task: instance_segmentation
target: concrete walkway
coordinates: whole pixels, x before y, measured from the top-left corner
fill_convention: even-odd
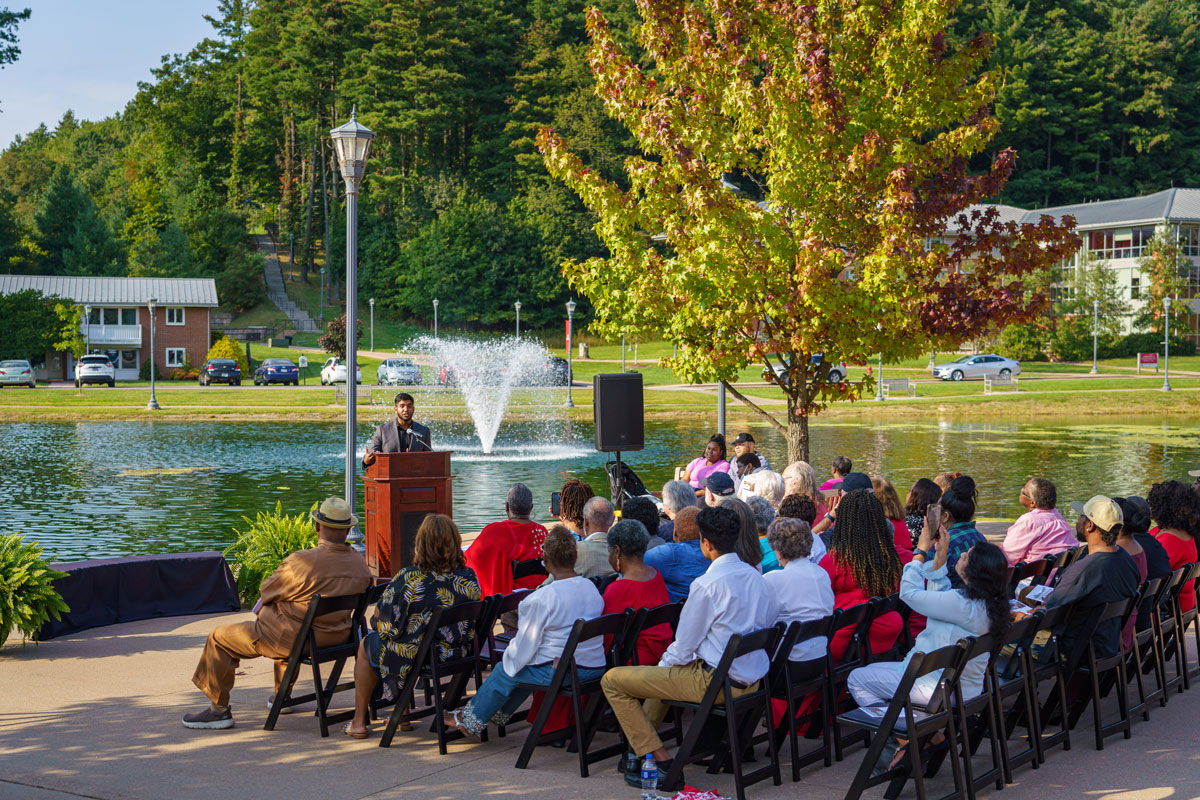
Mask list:
[[[374,798],[637,798],[638,792],[622,783],[612,760],[593,765],[591,778],[580,779],[575,757],[561,750],[540,747],[526,771],[512,768],[528,728],[524,723],[512,727],[506,739],[453,743],[447,756],[438,755],[435,737],[425,729],[399,734],[391,749],[378,748],[378,723],[369,741],[350,740],[338,731],[321,740],[315,719],[307,714],[282,716],[275,732],[262,731],[272,674],[270,662],[262,659],[245,662],[231,699],[238,727],[224,731],[190,731],[179,725],[179,717],[206,702],[189,681],[207,632],[217,624],[249,618],[241,613],[151,620],[93,630],[36,645],[10,642],[0,653],[0,798],[7,800],[52,800],[70,798]],[[983,793],[1019,800],[1085,797],[1095,800],[1184,800],[1200,796],[1200,686],[1184,695],[1174,695],[1165,710],[1155,706],[1149,724],[1136,717],[1133,740],[1109,739],[1103,752],[1094,750],[1089,722],[1082,723],[1069,752],[1054,750],[1043,770],[1019,769],[1016,783],[1000,794],[991,786]],[[801,784],[791,784],[785,761],[783,786],[760,783],[748,789],[749,798],[842,798],[864,751],[854,747],[845,761],[827,769],[818,764],[803,770]],[[688,781],[733,797],[732,778],[707,776],[700,767],[687,770]],[[937,796],[948,790],[948,768],[929,787]],[[902,797],[916,796],[910,783]],[[882,797],[882,786],[866,796]]]

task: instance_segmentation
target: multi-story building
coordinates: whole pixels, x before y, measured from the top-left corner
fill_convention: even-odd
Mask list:
[[[215,281],[209,278],[143,278],[0,275],[0,296],[31,289],[62,298],[90,311],[90,315],[81,314],[80,328],[90,352],[107,354],[116,368],[116,380],[137,380],[143,362],[150,360],[150,314],[147,301],[154,297],[154,359],[160,374],[168,374],[188,362],[199,367],[210,348],[211,331],[210,312],[218,305]],[[74,362],[72,353],[51,351],[36,368],[36,376],[42,380],[74,380]]]

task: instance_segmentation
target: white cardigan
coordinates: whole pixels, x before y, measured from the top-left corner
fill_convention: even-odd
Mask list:
[[[899,597],[916,612],[927,617],[927,626],[917,637],[913,649],[898,667],[900,671],[906,669],[913,654],[917,652],[929,653],[946,646],[954,645],[964,637],[985,635],[990,628],[984,601],[965,598],[961,589],[952,589],[946,564],[934,571],[928,564],[915,560],[904,566]],[[961,677],[964,698],[974,697],[982,693],[984,676],[988,658],[986,654],[971,660],[965,665]],[[940,677],[940,670],[919,678],[917,684],[932,693]]]
[[[540,586],[518,605],[518,631],[504,651],[502,662],[506,673],[514,678],[526,666],[550,663],[560,656],[577,619],[591,620],[602,615],[604,602],[600,594],[591,580],[579,576]],[[605,666],[603,636],[579,644],[575,654],[577,664],[582,667],[600,668]]]

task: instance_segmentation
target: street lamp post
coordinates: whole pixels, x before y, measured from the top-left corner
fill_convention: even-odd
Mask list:
[[[572,358],[573,332],[573,313],[576,308],[576,304],[572,298],[566,304],[568,316],[567,338],[568,382],[567,386],[568,390],[565,407],[570,408],[574,407],[572,399],[572,387],[573,381]]]
[[[1100,304],[1098,299],[1093,300],[1094,321],[1093,338],[1093,362],[1091,374],[1098,374],[1098,317]]]
[[[438,339],[438,312],[439,300],[435,297],[432,302],[434,314],[434,323],[433,328],[434,338]]]
[[[322,322],[324,319],[325,291],[325,280],[326,268],[322,267],[320,271],[321,277],[321,288],[320,311],[319,317]]]
[[[156,400],[155,391],[155,375],[156,371],[155,360],[154,329],[155,331],[155,309],[157,302],[156,298],[151,297],[147,302],[150,319],[150,370],[151,396],[146,409],[153,410],[158,410],[160,407]]]
[[[331,130],[330,134],[345,184],[346,214],[346,382],[346,448],[345,499],[353,515],[355,505],[357,462],[356,410],[357,390],[357,205],[359,190],[374,133],[357,122],[356,109],[352,109],[351,121]],[[372,344],[373,348],[373,298],[372,301]]]
[[[289,231],[289,275],[291,280],[295,281],[294,260],[294,234]]]
[[[882,402],[884,398],[882,390],[882,370],[883,366],[882,361],[882,353],[880,353],[878,360],[877,385],[875,400]]]
[[[84,306],[85,320],[85,355],[90,351],[90,319],[92,307],[89,304]]]
[[[520,334],[520,317],[521,303],[518,299],[514,304],[515,309],[516,313],[516,338],[519,338]]]
[[[1170,320],[1169,316],[1172,299],[1169,296],[1163,297],[1164,317],[1164,383],[1161,388],[1163,392],[1173,390],[1169,383],[1169,326]]]

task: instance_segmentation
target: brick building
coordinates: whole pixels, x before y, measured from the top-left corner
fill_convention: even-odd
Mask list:
[[[211,333],[210,313],[218,304],[214,279],[205,278],[138,278],[0,275],[0,294],[6,295],[30,289],[69,300],[80,307],[81,332],[88,343],[88,353],[106,353],[117,367],[116,380],[136,380],[143,363],[150,359],[150,314],[147,301],[154,297],[154,359],[160,374],[166,375],[186,363],[201,365],[210,347]],[[41,380],[74,380],[74,366],[72,353],[49,352],[35,371]],[[91,312],[85,321],[83,310],[89,307]]]

